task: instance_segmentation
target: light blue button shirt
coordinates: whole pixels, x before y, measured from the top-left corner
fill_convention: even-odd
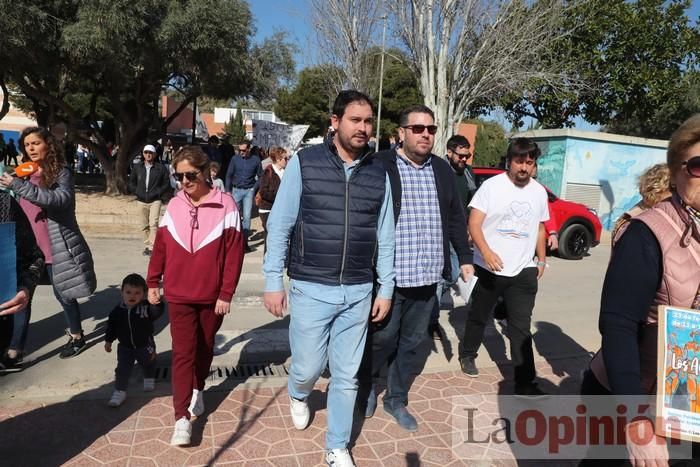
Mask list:
[[[289,161],[272,209],[267,222],[267,250],[264,261],[263,272],[265,279],[265,292],[284,291],[283,275],[284,264],[287,253],[289,238],[297,220],[302,192],[301,167],[297,156]],[[390,182],[387,175],[384,201],[380,210],[377,227],[378,253],[376,269],[379,285],[378,298],[392,299],[395,279],[394,264],[394,222]],[[354,303],[365,298],[372,291],[373,283],[332,286],[305,281],[291,280],[294,287],[318,300],[331,304]],[[343,162],[347,181],[360,160],[356,160],[350,163]]]

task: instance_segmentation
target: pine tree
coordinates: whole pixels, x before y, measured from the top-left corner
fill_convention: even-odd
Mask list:
[[[232,143],[237,144],[241,142],[245,139],[246,135],[246,130],[244,125],[242,113],[242,109],[240,103],[237,103],[236,116],[229,120],[224,127],[224,132],[229,136]]]

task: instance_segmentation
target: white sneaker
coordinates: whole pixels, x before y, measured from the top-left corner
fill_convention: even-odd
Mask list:
[[[192,416],[200,417],[203,414],[205,409],[203,399],[203,392],[196,389],[193,389],[190,406],[189,406],[188,410]]]
[[[170,443],[173,446],[181,446],[190,444],[192,426],[190,421],[187,418],[183,417],[175,423],[174,430]]]
[[[143,390],[147,392],[154,391],[155,387],[155,379],[153,378],[144,378],[143,383]]]
[[[308,406],[307,400],[301,401],[297,400],[290,396],[289,398],[290,402],[290,412],[293,423],[296,429],[300,430],[304,430],[308,426],[310,418],[310,412]]]
[[[326,461],[329,467],[356,467],[347,449],[333,449],[326,452]]]
[[[126,398],[126,391],[115,390],[112,395],[108,403],[108,406],[113,407],[118,407],[122,405]]]

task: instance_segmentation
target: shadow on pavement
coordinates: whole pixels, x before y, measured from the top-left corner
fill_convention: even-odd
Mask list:
[[[111,311],[120,301],[120,286],[111,285],[91,296],[87,302],[81,304],[81,320],[91,319],[98,322],[93,331],[85,334],[87,344],[82,354],[103,340],[106,329],[108,316]],[[26,353],[30,354],[65,335],[65,320],[59,304],[55,301],[58,311],[51,316],[35,322],[31,322],[29,328]],[[62,348],[63,342],[58,347],[35,357],[30,360],[25,360],[24,369],[28,368],[58,355]],[[163,314],[154,324],[154,335],[158,335],[168,324],[167,314],[168,310],[167,303]]]
[[[0,445],[0,464],[4,466],[61,465],[76,457],[102,437],[111,433],[116,429],[131,434],[136,427],[136,415],[155,397],[167,394],[167,404],[171,404],[171,386],[165,382],[159,382],[157,393],[140,393],[141,371],[136,369],[131,376],[129,396],[122,406],[116,409],[106,406],[113,387],[111,382],[75,395],[70,400],[40,407],[0,421],[0,431],[2,435]],[[215,453],[207,465],[215,465],[223,452],[237,442],[276,401],[284,387],[275,389],[272,397],[265,395],[262,403],[255,403],[262,383],[253,386],[249,385],[244,393],[234,432],[226,440],[217,442]],[[213,386],[207,386],[205,394],[205,414],[193,420],[192,447],[201,444],[205,427],[211,416],[235,388],[247,382],[248,378],[237,378],[229,377]],[[319,410],[325,407],[325,395],[315,390],[311,397],[312,409]],[[170,367],[171,350],[158,354],[158,367]],[[104,334],[103,326],[99,326],[90,336],[93,345],[101,341]],[[288,326],[288,318],[260,327],[251,331],[263,331],[271,327]],[[289,356],[289,352],[279,354],[272,364],[284,364]],[[167,325],[167,319],[161,317],[156,323],[156,334]],[[238,364],[249,363],[248,358],[253,354],[244,350]],[[40,361],[50,358],[58,352],[52,351],[36,359]],[[113,303],[112,297],[104,297],[104,303]],[[261,345],[252,339],[246,346]],[[97,294],[114,295],[109,289]],[[246,334],[236,339],[247,340]],[[103,315],[92,315],[106,318],[108,311]],[[53,317],[43,321],[55,322]],[[228,342],[228,349],[236,342]]]
[[[272,366],[285,364],[291,354],[287,346],[287,351],[271,353],[264,361],[260,361],[262,357],[260,352],[255,350],[261,346],[261,342],[256,342],[256,338],[267,331],[278,331],[282,329],[288,329],[290,319],[288,314],[282,319],[251,330],[228,341],[217,345],[216,350],[217,354],[224,354],[238,343],[248,341],[241,351],[237,362],[231,362],[226,365],[231,367],[263,364]],[[216,442],[215,453],[206,465],[216,465],[218,460],[223,453],[241,439],[277,400],[286,387],[274,388],[272,397],[264,396],[262,405],[255,403],[261,384],[251,385],[247,384],[247,391],[241,405],[241,410],[233,432],[226,440]],[[249,378],[238,378],[230,376],[220,381],[217,385],[205,388],[205,414],[197,419],[193,425],[193,441],[201,438],[209,416],[217,410],[235,388],[246,383]],[[325,398],[321,401],[318,396],[318,390],[311,394],[309,404],[312,410],[312,416],[315,411],[325,407]]]
[[[144,393],[139,390],[143,376],[137,365],[129,384],[129,396],[120,408],[110,408],[106,403],[113,388],[113,382],[76,394],[70,400],[40,407],[0,421],[0,433],[2,433],[0,445],[0,462],[4,467],[17,466],[62,465],[79,455],[96,441],[119,427],[130,434],[136,427],[136,417],[139,411],[163,391],[159,388],[155,393]],[[157,359],[160,361],[171,360],[170,350],[158,355]]]
[[[547,406],[547,401],[560,395],[579,395],[581,380],[581,372],[587,365],[591,355],[588,351],[569,336],[557,325],[546,321],[539,321],[534,323],[537,331],[533,334],[533,348],[546,360],[554,375],[562,378],[557,384],[538,375],[537,382],[539,386],[548,396],[532,399],[529,406],[533,408],[540,404]],[[518,467],[561,466],[578,466],[578,460],[552,459],[522,459],[524,453],[519,453],[519,444],[512,444],[511,448]],[[498,385],[498,396],[509,396],[514,394],[513,371],[512,363],[502,367],[500,372],[508,374]],[[499,414],[508,411],[502,407],[504,399],[499,397]],[[527,404],[527,398],[522,398],[523,403]]]

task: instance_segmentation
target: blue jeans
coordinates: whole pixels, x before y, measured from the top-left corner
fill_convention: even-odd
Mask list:
[[[451,283],[443,280],[438,283],[437,288],[437,300],[431,312],[430,324],[437,324],[439,319],[440,303],[442,296],[449,287],[456,283],[460,273],[459,259],[454,248],[450,245],[451,278]]]
[[[254,188],[243,189],[239,188],[234,188],[232,192],[233,197],[238,207],[242,217],[242,227],[247,239],[248,232],[250,231],[252,207],[255,193]]]
[[[18,312],[11,317],[13,320],[13,330],[9,348],[23,354],[26,344],[27,333],[31,316],[31,300],[26,308]]]
[[[75,299],[71,300],[64,300],[59,294],[56,288],[53,277],[52,265],[47,265],[47,271],[51,282],[53,286],[53,291],[56,298],[62,306],[65,320],[68,328],[71,334],[82,334],[81,318],[81,314],[78,302]]]
[[[357,374],[362,358],[366,340],[369,313],[371,305],[371,294],[357,302],[337,305],[323,302],[313,297],[302,294],[300,290],[292,286],[290,292],[290,304],[291,316],[289,332],[292,362],[289,372],[288,389],[290,396],[300,400],[306,399],[312,391],[315,384],[325,367],[327,360],[332,375],[327,397],[327,420],[326,449],[345,449],[349,442],[352,428],[354,408],[358,389]]]
[[[426,286],[409,288],[395,288],[392,307],[385,326],[373,332],[371,338],[371,370],[373,375],[377,375],[385,364],[389,363],[387,378],[387,388],[383,400],[384,406],[391,410],[407,405],[410,379],[415,369],[414,363],[416,350],[427,336],[430,313],[436,300],[436,284]]]

